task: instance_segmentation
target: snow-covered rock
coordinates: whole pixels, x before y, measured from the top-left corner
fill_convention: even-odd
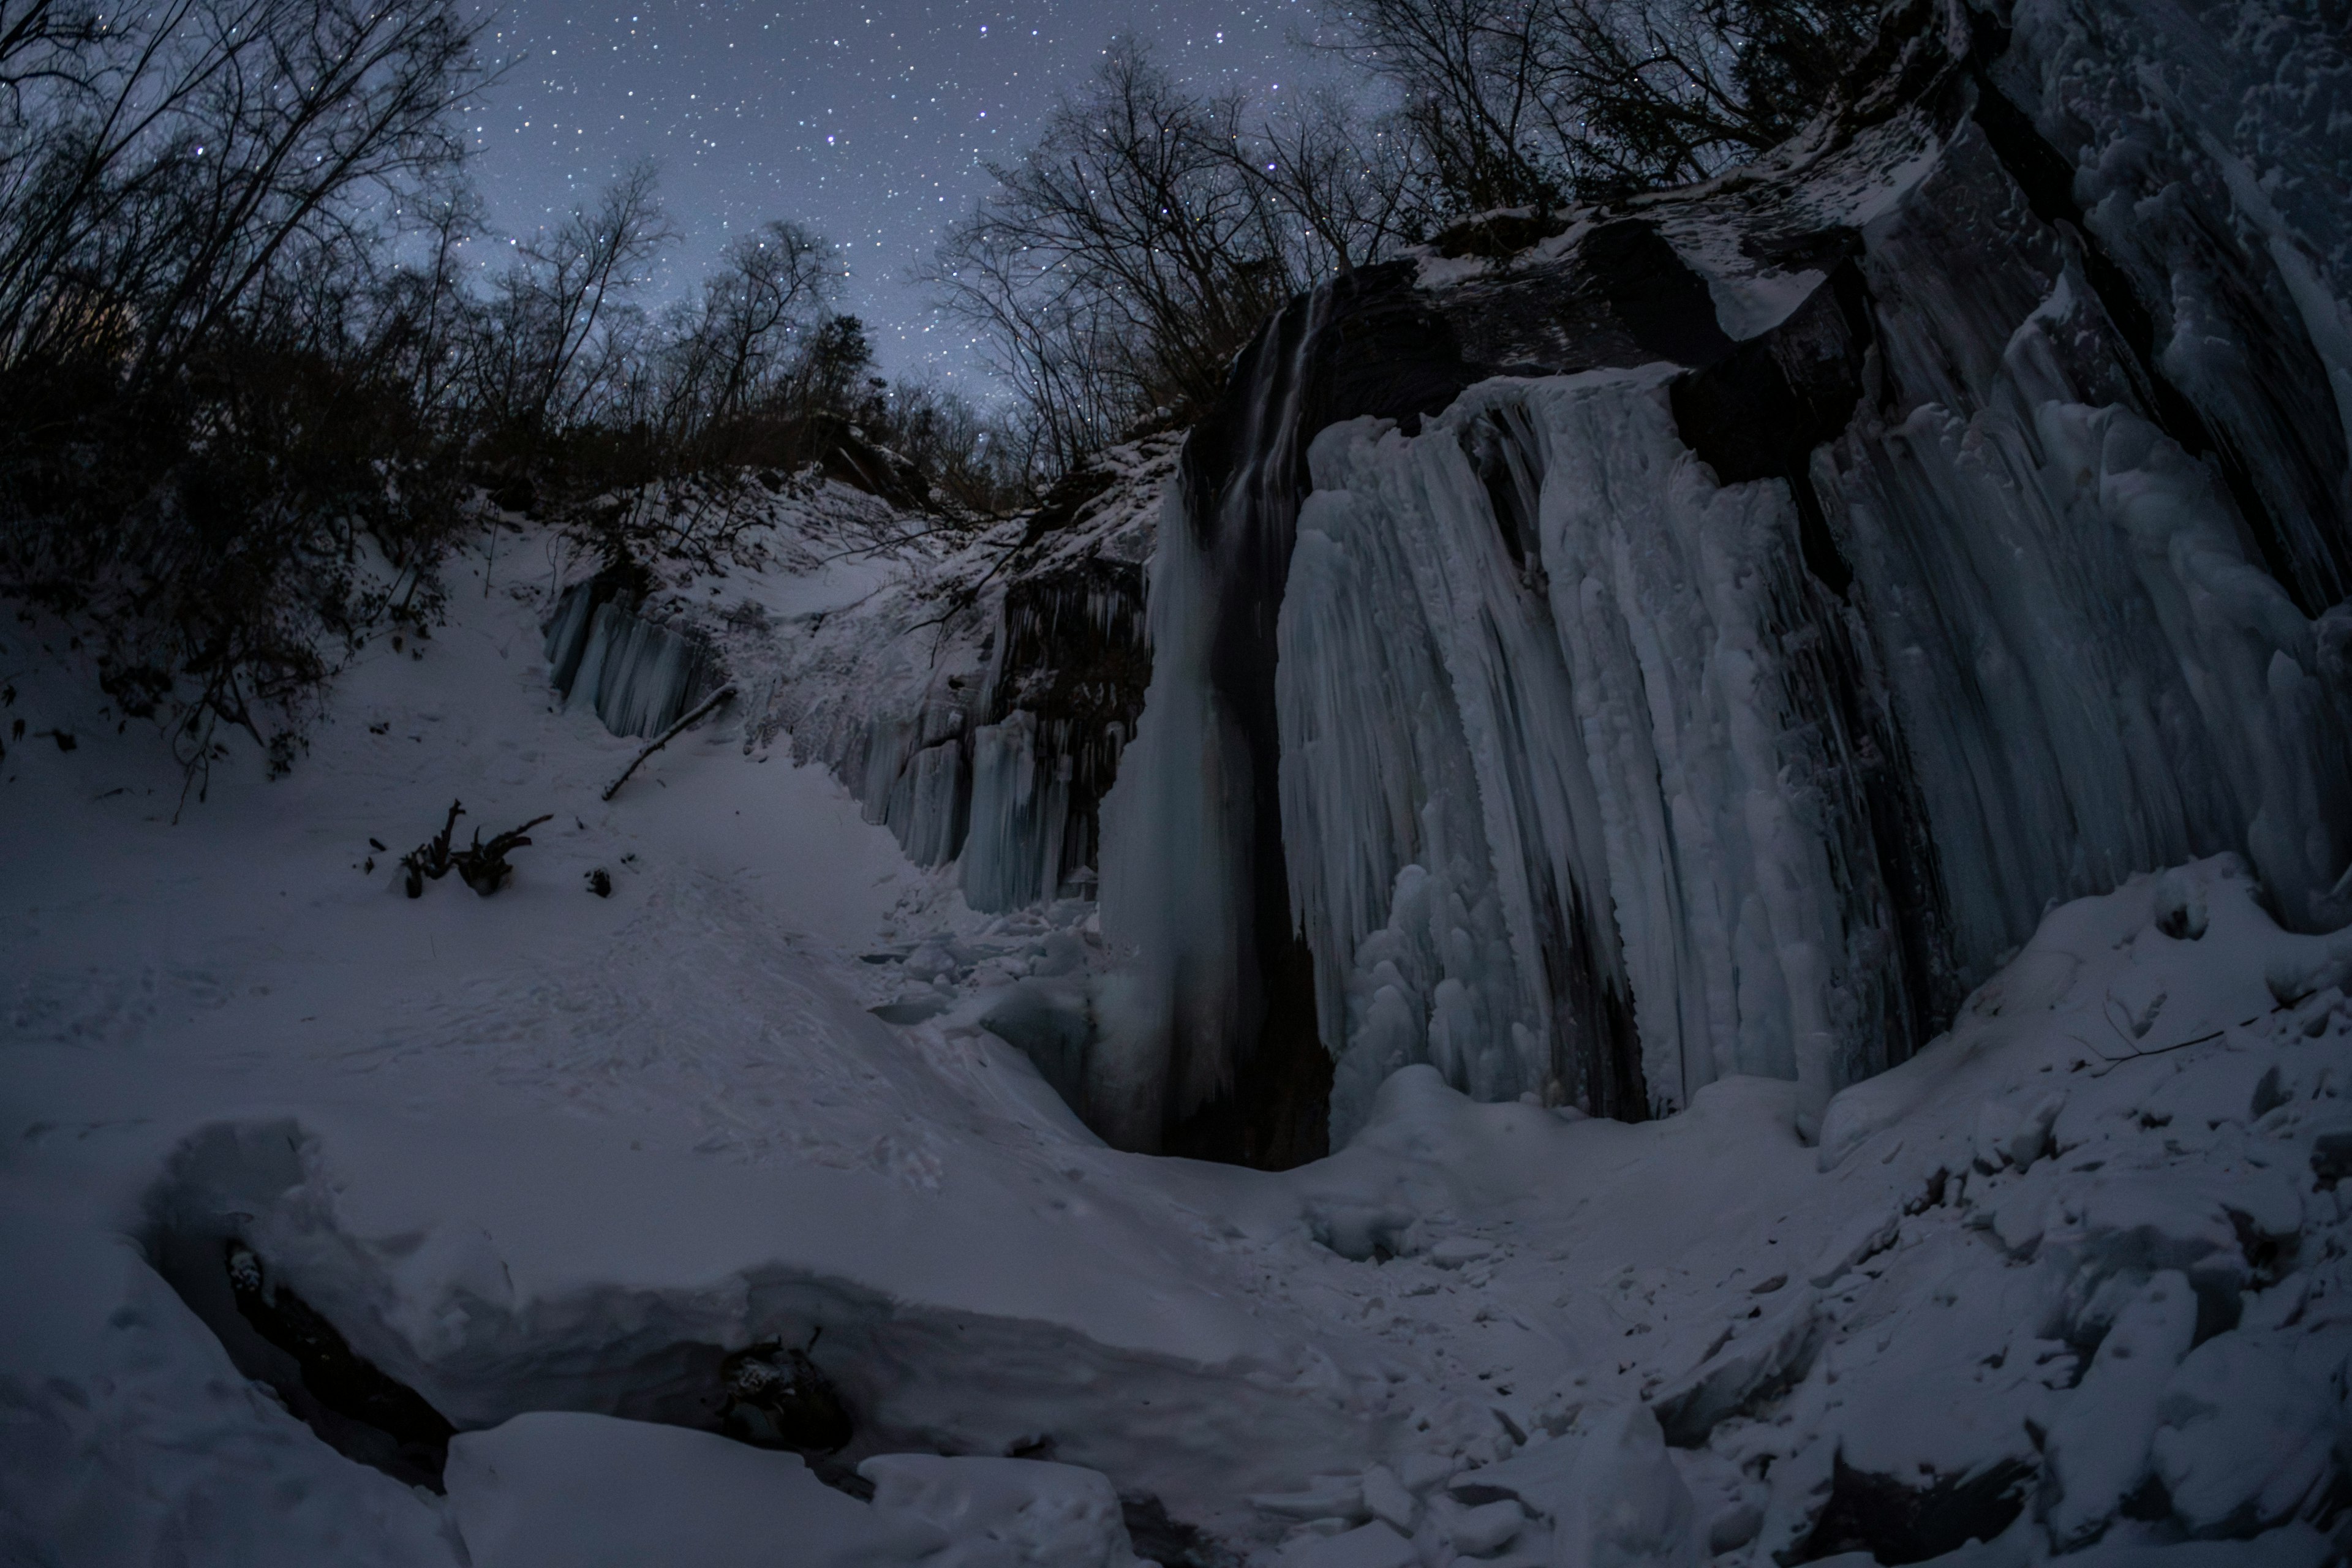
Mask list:
[[[452,1446],[448,1480],[451,1516],[474,1568],[751,1568],[786,1558],[812,1568],[858,1568],[930,1560],[951,1538],[914,1513],[865,1505],[819,1482],[797,1455],[763,1451],[705,1433],[584,1414],[538,1411],[458,1438]]]
[[[1119,1501],[1107,1477],[1075,1467],[1027,1459],[884,1454],[863,1461],[858,1472],[876,1486],[871,1506],[877,1514],[914,1519],[932,1525],[951,1543],[922,1559],[933,1568],[1136,1568],[1137,1562],[1122,1518]]]

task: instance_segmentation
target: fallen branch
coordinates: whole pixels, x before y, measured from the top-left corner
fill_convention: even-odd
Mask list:
[[[646,745],[615,780],[602,792],[600,799],[609,802],[646,759],[666,746],[673,739],[727,700],[736,695],[737,688],[731,683],[722,686],[694,709],[677,721],[658,738]]]

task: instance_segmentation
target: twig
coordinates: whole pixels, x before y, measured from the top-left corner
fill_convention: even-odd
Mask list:
[[[671,740],[737,692],[736,687],[730,683],[721,687],[693,710],[677,721],[657,739],[645,747],[617,778],[602,792],[600,799],[609,802],[643,763],[655,752],[664,748]]]

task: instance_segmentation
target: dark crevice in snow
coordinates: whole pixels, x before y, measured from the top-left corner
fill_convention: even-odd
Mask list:
[[[1161,1500],[1149,1495],[1121,1495],[1120,1501],[1123,1521],[1135,1555],[1145,1562],[1158,1563],[1160,1568],[1241,1568],[1243,1558],[1192,1524],[1171,1517]]]
[[[581,1408],[728,1436],[749,1446],[797,1452],[827,1484],[855,1493],[865,1485],[850,1466],[832,1459],[859,1434],[849,1399],[812,1357],[816,1333],[797,1347],[772,1338],[734,1352],[687,1334],[666,1342],[615,1323],[606,1345],[545,1343],[508,1349],[496,1360],[460,1371],[461,1384],[438,1384],[439,1405],[415,1384],[436,1385],[421,1366],[401,1364],[404,1350],[381,1322],[369,1325],[380,1356],[390,1344],[402,1379],[352,1343],[360,1322],[348,1304],[329,1300],[342,1324],[290,1284],[284,1271],[247,1238],[286,1193],[301,1187],[310,1137],[299,1125],[283,1121],[212,1126],[184,1143],[145,1205],[150,1220],[140,1240],[149,1263],[219,1342],[238,1372],[270,1389],[288,1410],[337,1452],[405,1482],[440,1491],[453,1437],[531,1409]],[[552,1365],[566,1386],[529,1391],[515,1380],[545,1375]]]
[[[340,1331],[282,1280],[274,1278],[253,1250],[233,1238],[166,1231],[148,1237],[150,1262],[217,1338],[239,1372],[268,1387],[288,1409],[337,1452],[410,1484],[441,1491],[448,1445],[457,1428],[421,1395],[354,1352]]]
[[[450,1444],[460,1430],[423,1395],[354,1351],[343,1333],[240,1239],[164,1227],[145,1238],[151,1263],[221,1344],[239,1372],[269,1388],[288,1409],[335,1451],[404,1482],[441,1492]],[[853,1441],[856,1426],[837,1387],[803,1350],[767,1341],[730,1353],[715,1345],[688,1342],[637,1361],[635,1392],[618,1402],[634,1418],[714,1433],[754,1447],[795,1452],[829,1487],[870,1499],[873,1485],[834,1457]]]
[[[283,1282],[272,1280],[257,1255],[233,1240],[224,1247],[226,1270],[238,1312],[264,1341],[296,1362],[302,1395],[298,1413],[337,1449],[400,1479],[438,1489],[454,1426],[416,1392],[394,1380],[353,1351],[333,1325]],[[279,1378],[271,1384],[293,1406],[293,1391]]]
[[[815,1365],[805,1350],[770,1340],[726,1356],[720,1369],[726,1401],[719,1410],[719,1426],[723,1434],[754,1446],[812,1454],[832,1454],[847,1446],[855,1434],[854,1421],[833,1384]]]
[[[1972,1541],[1990,1542],[2000,1536],[2021,1514],[2035,1468],[2017,1458],[1995,1462],[1980,1470],[1946,1478],[1931,1477],[1922,1485],[1851,1467],[1841,1454],[1835,1460],[1830,1498],[1800,1548],[1776,1556],[1785,1568],[1853,1552],[1866,1552],[1887,1568],[1926,1562],[1957,1551]]]

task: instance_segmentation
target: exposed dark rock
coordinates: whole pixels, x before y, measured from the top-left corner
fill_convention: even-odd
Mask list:
[[[928,508],[929,482],[920,469],[904,457],[869,442],[860,427],[835,415],[820,414],[806,416],[788,437],[805,449],[814,449],[824,476],[873,495],[903,510],[920,510]]]
[[[1924,1562],[1957,1550],[1971,1541],[1991,1541],[2008,1529],[2022,1510],[2035,1469],[2022,1460],[2002,1460],[1980,1470],[1950,1477],[1929,1476],[1922,1485],[1847,1466],[1842,1454],[1836,1460],[1831,1496],[1811,1531],[1797,1549],[1776,1556],[1785,1568],[1848,1552],[1866,1551],[1886,1568]]]
[[[1124,1522],[1136,1557],[1171,1568],[1240,1568],[1244,1559],[1191,1523],[1171,1518],[1160,1499],[1150,1496],[1123,1496],[1120,1500]]]
[[[829,1455],[847,1445],[854,1434],[854,1424],[835,1388],[803,1351],[766,1341],[729,1356],[720,1369],[726,1398],[719,1416],[722,1432],[754,1446]]]
[[[270,1384],[293,1412],[338,1451],[409,1483],[440,1490],[453,1426],[420,1395],[353,1352],[341,1332],[288,1286],[269,1279],[259,1258],[243,1243],[230,1239],[224,1247],[225,1273],[236,1310],[267,1347],[279,1353],[259,1367],[240,1367]]]
[[[1115,779],[1118,758],[1140,715],[1150,670],[1150,651],[1145,630],[1145,582],[1140,564],[1095,555],[1016,579],[1007,584],[1003,605],[997,671],[981,724],[1000,724],[1018,711],[1036,719],[1038,750],[1066,786],[1056,867],[1060,874],[1099,865],[1099,806]],[[1053,887],[1039,885],[1031,897],[1052,898],[1060,891],[1058,875]]]
[[[1432,237],[1428,244],[1437,254],[1453,259],[1471,256],[1497,259],[1514,255],[1567,231],[1567,220],[1548,212],[1521,213],[1501,212],[1459,222]]]
[[[964,894],[973,907],[993,912],[1091,891],[1099,851],[1099,806],[1139,714],[1150,668],[1143,580],[1160,488],[1173,471],[1175,441],[1150,437],[1104,454],[1059,482],[1033,514],[973,536],[931,578],[874,612],[893,627],[892,646],[869,637],[858,617],[813,621],[798,659],[820,679],[780,681],[769,713],[752,716],[755,733],[790,728],[796,758],[825,760],[919,866],[960,864]],[[845,668],[879,676],[867,689],[841,681]]]

